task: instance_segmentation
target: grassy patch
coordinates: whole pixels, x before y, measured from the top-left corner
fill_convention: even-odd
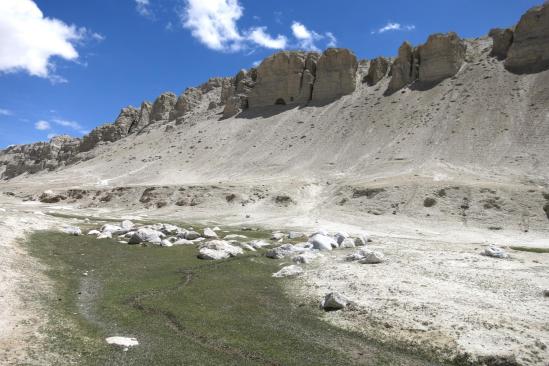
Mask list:
[[[198,260],[196,246],[184,246],[169,248],[156,248],[124,245],[112,240],[99,240],[86,236],[75,237],[60,233],[38,232],[31,237],[28,245],[31,253],[49,265],[49,274],[56,284],[56,295],[47,300],[52,310],[49,333],[51,350],[62,353],[80,365],[351,365],[356,364],[379,365],[433,365],[395,348],[370,341],[357,334],[333,327],[319,319],[322,313],[315,304],[299,304],[286,297],[281,281],[270,277],[279,267],[279,262],[255,254],[218,262]],[[104,342],[104,338],[113,335],[136,337],[141,345],[125,352]]]
[[[511,249],[516,251],[520,251],[538,253],[549,253],[549,248],[530,247],[516,246],[510,246]]]

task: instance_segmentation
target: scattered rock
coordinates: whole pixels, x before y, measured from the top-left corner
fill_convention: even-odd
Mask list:
[[[179,239],[174,242],[173,241],[173,245],[193,245],[196,244],[192,241],[185,239]]]
[[[141,228],[134,233],[127,243],[132,244],[136,244],[145,243],[160,244],[162,240],[162,233],[152,229],[145,228]]]
[[[278,278],[289,277],[294,277],[302,274],[304,271],[302,268],[296,265],[292,265],[284,267],[282,269],[272,275],[272,277]]]
[[[350,304],[350,300],[343,295],[337,292],[334,292],[327,294],[319,306],[326,311],[334,311],[343,309]]]
[[[77,236],[82,235],[82,232],[80,228],[79,227],[71,226],[67,226],[63,228],[62,231],[67,234]]]
[[[280,232],[273,232],[271,236],[271,240],[280,240],[284,239],[285,235],[284,233]]]
[[[254,248],[254,249],[258,249],[266,247],[271,245],[271,244],[263,240],[254,240],[248,243],[248,244]]]
[[[112,336],[114,337],[110,337],[106,338],[106,342],[109,344],[118,346],[123,347],[126,351],[129,347],[133,347],[139,345],[139,344],[136,338],[123,337],[117,336]]]
[[[99,235],[97,237],[98,240],[105,239],[112,239],[112,233],[110,232],[104,232],[106,233],[102,233]]]
[[[349,238],[349,234],[345,232],[339,232],[335,234],[334,238],[338,244],[339,245],[347,238]]]
[[[203,245],[199,250],[198,258],[203,259],[210,260],[214,260],[225,259],[230,257],[234,257],[240,255],[244,253],[242,248],[231,245],[227,242],[222,240],[213,240]]]
[[[225,238],[223,239],[228,240],[243,239],[247,239],[247,236],[243,235],[234,234],[230,234],[223,237]]]
[[[334,248],[335,248],[339,247],[336,241],[330,237],[324,235],[318,234],[315,235],[309,239],[309,242],[313,244],[313,248],[322,251],[330,251]]]
[[[368,252],[363,254],[365,254],[363,258],[359,259],[359,263],[364,264],[377,264],[381,263],[385,261],[385,257],[384,256],[381,252],[375,251],[372,251]]]
[[[308,264],[312,262],[315,259],[319,257],[319,254],[313,251],[309,252],[305,252],[296,256],[295,256],[291,259],[296,263],[304,264]]]
[[[203,237],[207,238],[208,239],[217,239],[218,237],[218,235],[213,230],[209,228],[205,228],[203,233]]]
[[[266,253],[266,257],[274,259],[280,259],[296,254],[300,254],[306,251],[306,249],[302,248],[300,248],[291,244],[285,244],[278,247],[271,249]]]
[[[497,258],[507,258],[508,256],[507,252],[503,249],[494,245],[490,245],[484,249],[483,255],[490,257]]]
[[[340,244],[340,248],[353,248],[356,246],[355,241],[357,239],[345,238]]]
[[[200,238],[201,236],[198,232],[194,231],[190,230],[192,231],[187,231],[184,238],[188,240],[194,240]]]
[[[96,236],[100,235],[101,234],[100,231],[96,230],[90,230],[87,234],[87,235]]]

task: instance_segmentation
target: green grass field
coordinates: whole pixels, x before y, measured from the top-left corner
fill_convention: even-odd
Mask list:
[[[55,284],[55,294],[45,300],[52,312],[48,330],[50,351],[64,355],[79,365],[392,365],[416,365],[435,364],[390,346],[378,344],[357,334],[336,328],[319,319],[323,314],[316,304],[295,303],[284,294],[283,280],[271,278],[271,274],[279,268],[279,261],[268,259],[258,253],[219,262],[204,261],[196,258],[197,250],[194,246],[163,248],[124,245],[112,240],[98,240],[93,237],[80,236],[76,237],[54,232],[37,232],[28,241],[30,253],[49,266],[48,274]],[[126,352],[117,347],[106,345],[104,338],[115,335],[136,337],[140,344]],[[254,232],[254,236],[259,237],[269,233]]]

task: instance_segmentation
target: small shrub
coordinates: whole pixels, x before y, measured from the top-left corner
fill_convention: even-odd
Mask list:
[[[431,197],[426,197],[428,198],[425,198],[423,205],[428,208],[433,207],[435,204],[436,206],[436,199],[435,199]]]

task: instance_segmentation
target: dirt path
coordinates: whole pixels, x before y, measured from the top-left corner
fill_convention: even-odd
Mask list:
[[[12,208],[10,204],[3,201],[0,206],[0,364],[5,365],[27,364],[34,365],[42,365],[49,356],[45,354],[41,348],[41,341],[43,337],[40,330],[46,323],[45,312],[39,299],[50,294],[50,284],[43,273],[44,267],[27,253],[20,241],[31,230],[40,230],[53,226],[54,220],[30,209],[26,212]]]

